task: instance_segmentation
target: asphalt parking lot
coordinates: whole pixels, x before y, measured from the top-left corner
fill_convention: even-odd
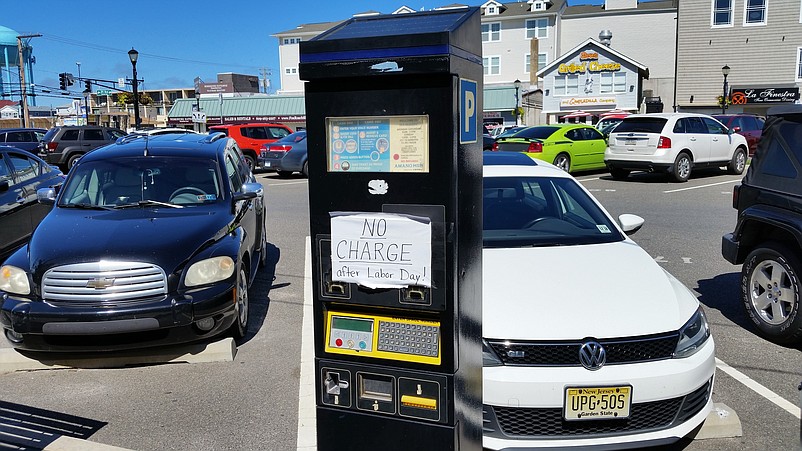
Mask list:
[[[0,374],[4,389],[1,401],[25,408],[85,418],[93,428],[87,440],[130,449],[310,449],[309,417],[299,418],[299,407],[311,401],[302,394],[302,358],[310,359],[311,346],[303,341],[305,256],[308,228],[307,180],[299,177],[280,179],[271,173],[257,175],[267,190],[270,263],[251,289],[254,316],[247,337],[239,343],[233,360],[195,363],[141,363],[109,369],[89,367],[49,368]],[[674,184],[657,174],[635,174],[626,181],[614,181],[605,173],[578,174],[576,178],[598,198],[611,214],[634,213],[647,219],[644,227],[632,237],[662,265],[693,291],[705,307],[717,347],[718,366],[713,401],[727,406],[740,417],[743,433],[740,437],[693,440],[693,436],[665,449],[708,450],[791,450],[800,448],[800,394],[797,388],[802,379],[802,347],[781,347],[757,337],[738,303],[740,267],[730,265],[720,256],[720,235],[733,230],[736,212],[731,206],[731,189],[741,179],[715,170],[694,175],[688,183]],[[0,339],[0,348],[8,348],[6,341]],[[627,274],[621,274],[621,283],[626,283]]]

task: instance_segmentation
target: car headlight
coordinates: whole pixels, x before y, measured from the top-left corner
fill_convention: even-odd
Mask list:
[[[228,256],[214,257],[197,262],[191,265],[187,271],[185,278],[185,285],[189,287],[208,284],[224,280],[230,277],[234,273],[235,267],[234,261]]]
[[[488,343],[483,338],[482,344],[483,367],[503,366],[503,362],[501,360],[492,349]]]
[[[688,357],[696,353],[710,336],[709,326],[704,312],[701,306],[686,324],[679,330],[679,339],[674,354],[674,358],[683,358]]]
[[[9,265],[0,267],[0,290],[10,293],[22,295],[26,295],[30,294],[30,286],[27,273],[23,270],[17,267]]]

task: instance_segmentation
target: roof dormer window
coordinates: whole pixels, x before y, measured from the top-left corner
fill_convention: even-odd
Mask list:
[[[498,15],[503,11],[503,5],[495,0],[491,0],[484,3],[481,7],[485,16]]]
[[[535,12],[540,12],[545,11],[552,2],[551,0],[529,0],[528,2],[530,5],[530,11]]]

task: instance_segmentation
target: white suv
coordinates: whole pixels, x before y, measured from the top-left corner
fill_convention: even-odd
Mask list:
[[[742,174],[746,164],[748,146],[744,137],[735,133],[713,118],[705,114],[682,113],[667,113],[663,114],[639,114],[626,117],[610,134],[604,160],[614,179],[625,179],[632,170],[660,171],[666,172],[677,182],[687,182],[693,168],[727,166],[728,171],[733,174]]]

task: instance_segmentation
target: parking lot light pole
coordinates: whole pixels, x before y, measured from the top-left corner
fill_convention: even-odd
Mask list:
[[[730,68],[727,64],[721,68],[724,80],[723,83],[723,90],[721,106],[722,110],[722,114],[726,114],[727,104],[727,91],[728,89],[727,78],[730,72]]]
[[[128,53],[132,65],[133,73],[133,78],[132,83],[134,102],[134,129],[137,130],[140,128],[139,101],[138,96],[138,84],[136,66],[137,61],[138,57],[138,53],[133,47]]]
[[[521,86],[521,82],[518,78],[513,82],[515,89],[515,95],[516,103],[515,110],[516,126],[520,124],[520,112],[519,91]]]

